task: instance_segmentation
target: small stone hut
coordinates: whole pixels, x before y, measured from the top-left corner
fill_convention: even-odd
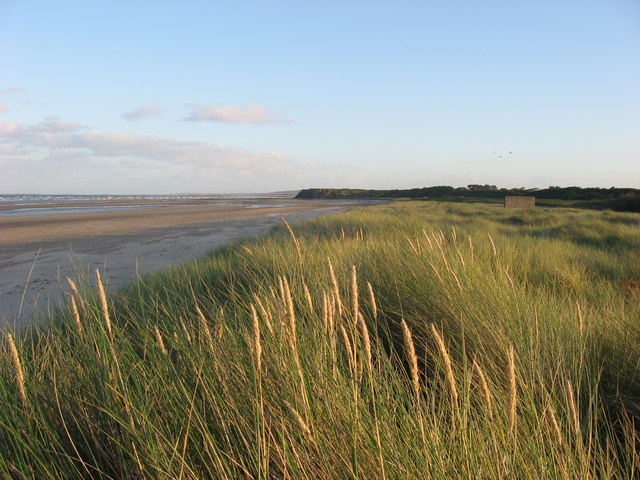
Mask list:
[[[504,208],[535,208],[535,196],[506,196],[504,202]]]

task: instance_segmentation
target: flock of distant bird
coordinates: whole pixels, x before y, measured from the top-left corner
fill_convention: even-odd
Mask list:
[[[503,158],[503,154],[500,154],[494,151],[494,152],[491,153],[494,155],[498,155],[499,158]],[[510,151],[507,153],[510,155],[512,155],[512,152]],[[467,163],[471,164],[472,162],[470,161]],[[465,175],[469,175],[468,171]],[[506,155],[505,153],[504,155]]]

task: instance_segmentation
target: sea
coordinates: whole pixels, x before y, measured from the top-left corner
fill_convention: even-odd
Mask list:
[[[152,195],[84,195],[58,194],[0,194],[0,216],[21,215],[37,215],[105,211],[129,209],[156,208],[160,206],[216,205],[241,205],[247,208],[282,207],[289,206],[285,203],[264,205],[261,200],[289,200],[294,198],[298,191],[286,191],[282,192],[256,193],[212,194],[174,194]]]

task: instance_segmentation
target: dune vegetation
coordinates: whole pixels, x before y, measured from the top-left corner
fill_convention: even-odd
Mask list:
[[[269,234],[229,245],[205,258],[144,278],[107,298],[93,279],[77,278],[66,284],[66,305],[44,324],[1,335],[0,352],[0,472],[1,478],[316,479],[477,479],[628,479],[639,478],[640,462],[640,218],[637,214],[565,209],[512,210],[490,205],[397,201],[276,228]]]

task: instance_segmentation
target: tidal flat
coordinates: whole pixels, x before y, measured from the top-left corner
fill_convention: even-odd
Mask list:
[[[364,202],[342,201],[305,201],[288,198],[204,198],[198,197],[176,198],[98,198],[93,197],[77,199],[44,198],[37,201],[15,200],[0,202],[0,325],[22,325],[35,315],[47,316],[59,305],[64,278],[87,274],[99,267],[103,270],[105,282],[112,291],[146,273],[195,259],[231,241],[265,232],[284,218],[295,221],[345,209]]]

